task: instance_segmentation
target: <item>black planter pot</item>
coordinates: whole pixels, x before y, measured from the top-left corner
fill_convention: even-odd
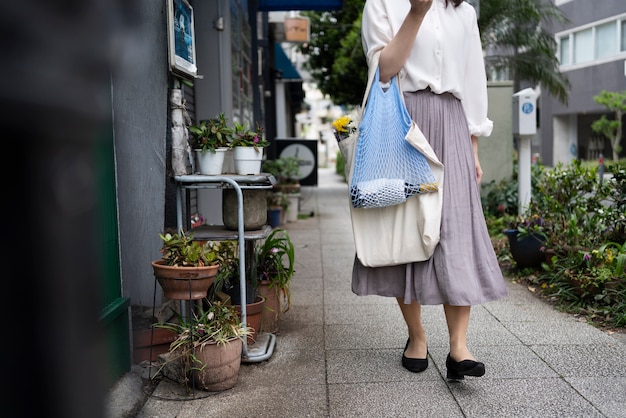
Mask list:
[[[241,293],[239,284],[237,284],[233,286],[224,286],[223,290],[231,299],[231,303],[234,305],[241,305]],[[246,287],[246,302],[247,304],[251,303],[256,300],[256,289],[252,286],[248,284]]]
[[[528,268],[539,268],[545,260],[545,255],[541,248],[544,244],[545,239],[543,236],[535,235],[527,235],[519,238],[519,231],[515,229],[509,229],[504,232],[509,241],[510,251],[519,269]]]

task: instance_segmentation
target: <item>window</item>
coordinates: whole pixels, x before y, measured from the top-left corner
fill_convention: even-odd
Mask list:
[[[560,57],[559,55],[561,65],[567,65],[571,64],[570,40],[569,36],[560,39]]]
[[[593,32],[591,28],[586,30],[580,31],[574,34],[574,63],[580,63],[592,60],[594,56],[593,47]]]
[[[251,59],[250,55],[251,49],[251,30],[248,20],[247,8],[242,0],[230,0],[231,20],[231,63],[233,82],[232,88],[233,108],[233,119],[238,122],[243,124],[247,123],[250,128],[254,129],[253,113],[252,70]]]
[[[598,59],[607,57],[614,55],[618,52],[617,41],[617,27],[616,22],[609,22],[596,27],[595,38],[595,58]]]
[[[613,60],[620,60],[626,57],[626,13],[612,17],[555,34],[558,45],[558,56],[561,66],[573,66],[578,67],[592,65]]]

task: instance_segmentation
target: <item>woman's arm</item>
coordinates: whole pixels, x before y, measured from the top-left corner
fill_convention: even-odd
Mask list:
[[[410,0],[411,8],[397,33],[389,43],[382,49],[379,62],[380,76],[380,81],[384,83],[388,81],[401,70],[407,60],[421,24],[425,15],[431,7],[432,0]]]
[[[473,150],[475,163],[476,179],[478,184],[480,184],[483,174],[482,168],[479,160],[478,151],[478,137],[474,135],[471,135],[472,146]]]

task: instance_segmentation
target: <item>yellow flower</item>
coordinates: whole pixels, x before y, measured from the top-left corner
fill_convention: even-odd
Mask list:
[[[332,122],[332,124],[333,128],[339,133],[348,133],[348,125],[350,124],[351,120],[349,116],[343,116]]]
[[[356,131],[355,123],[350,116],[346,115],[340,117],[333,122],[332,121],[333,132],[337,140],[337,141],[341,141]]]

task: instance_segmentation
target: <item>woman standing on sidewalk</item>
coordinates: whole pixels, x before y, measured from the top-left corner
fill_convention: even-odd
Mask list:
[[[472,6],[461,0],[366,0],[362,20],[362,39],[368,65],[379,51],[380,82],[387,82],[398,73],[407,107],[413,119],[422,130],[445,169],[442,218],[440,241],[432,257],[428,261],[385,267],[365,267],[355,258],[351,288],[358,295],[376,295],[396,297],[407,325],[409,336],[402,357],[402,366],[413,372],[421,372],[428,367],[427,337],[421,321],[421,305],[443,305],[449,332],[450,349],[446,362],[448,379],[463,379],[465,375],[482,377],[486,367],[474,357],[468,349],[466,336],[469,323],[471,306],[506,297],[506,286],[494,252],[483,215],[479,190],[482,171],[478,156],[478,137],[491,135],[493,124],[487,117],[487,95],[485,70],[476,14]]]

